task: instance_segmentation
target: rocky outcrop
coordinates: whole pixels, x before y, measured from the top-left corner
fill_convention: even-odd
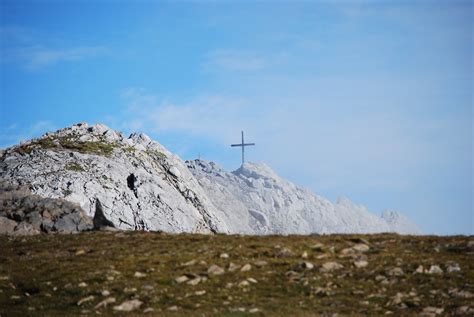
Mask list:
[[[299,187],[280,177],[270,168],[264,164],[246,163],[234,172],[227,172],[214,163],[201,160],[186,161],[190,170],[197,179],[207,195],[218,209],[225,210],[224,220],[228,225],[231,232],[258,234],[299,234],[322,233],[371,233],[382,232],[421,233],[414,225],[409,225],[410,221],[405,217],[392,217],[393,221],[387,221],[386,217],[382,218],[370,213],[364,206],[356,205],[347,198],[341,197],[334,203],[306,189]],[[403,219],[403,224],[396,220]]]
[[[83,123],[53,132],[5,150],[0,158],[0,177],[16,185],[27,185],[32,192],[43,197],[64,199],[78,204],[91,217],[95,216],[96,202],[100,201],[103,216],[119,229],[146,230],[159,230],[169,232],[228,232],[221,213],[208,199],[195,179],[181,159],[144,134],[133,134],[127,137],[101,124],[89,126]]]
[[[0,234],[19,235],[33,235],[42,232],[49,233],[53,232],[64,233],[73,233],[83,231],[91,230],[93,226],[92,221],[78,205],[61,199],[45,198],[32,194],[26,187],[13,186],[4,182],[0,182]]]
[[[0,179],[13,185],[15,189],[7,191],[2,201],[4,208],[17,211],[0,211],[0,231],[45,232],[58,231],[71,232],[93,229],[112,228],[130,230],[145,230],[171,232],[269,234],[352,233],[396,232],[405,233],[420,233],[414,224],[398,213],[390,213],[382,218],[372,214],[363,206],[357,205],[344,197],[334,203],[280,177],[265,164],[246,163],[235,172],[227,172],[214,163],[198,160],[185,162],[162,146],[144,134],[133,133],[128,137],[101,124],[90,126],[85,123],[80,123],[48,134],[41,137],[0,151]],[[14,208],[17,200],[26,208]],[[83,213],[88,217],[89,221],[83,220]]]

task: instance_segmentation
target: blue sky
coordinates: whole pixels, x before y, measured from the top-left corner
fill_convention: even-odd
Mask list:
[[[473,95],[473,6],[471,1],[322,1],[296,2],[204,1],[188,2],[130,1],[0,1],[0,146],[5,147],[48,131],[83,121],[91,123],[101,122],[125,132],[143,131],[185,159],[197,158],[198,154],[229,169],[238,168],[241,153],[228,145],[239,141],[240,130],[245,129],[247,140],[258,144],[246,152],[249,160],[266,163],[284,177],[332,200],[343,194],[377,214],[386,209],[398,210],[413,219],[426,233],[447,234],[473,234]]]

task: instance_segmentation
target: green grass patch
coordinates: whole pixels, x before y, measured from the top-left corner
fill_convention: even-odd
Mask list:
[[[47,149],[64,150],[64,149],[87,154],[93,154],[105,156],[110,156],[113,152],[116,145],[111,143],[104,140],[96,141],[80,141],[70,136],[65,137],[53,139],[49,137],[45,137],[40,139],[35,140],[28,144],[20,146],[15,149],[16,152],[23,155],[25,154],[29,154],[35,149]]]
[[[150,156],[160,159],[165,159],[167,156],[163,152],[155,150],[147,150],[147,152]]]
[[[146,308],[154,309],[151,315],[173,316],[330,316],[335,313],[345,316],[381,316],[390,311],[396,316],[419,316],[425,306],[443,307],[445,315],[456,315],[456,308],[472,304],[470,298],[449,294],[454,289],[474,293],[474,263],[468,242],[472,237],[453,236],[449,237],[402,236],[391,234],[374,235],[248,236],[149,233],[141,232],[90,232],[73,235],[41,235],[30,237],[10,238],[0,235],[0,315],[13,316],[41,315],[50,316],[79,315],[83,309],[95,313],[94,307],[105,298],[101,293],[106,289],[117,300],[114,304],[98,309],[102,316],[119,316],[112,307],[132,298],[139,298],[143,303],[142,307],[131,314],[141,315]],[[368,267],[356,269],[352,263],[356,258],[341,256],[340,250],[354,245],[353,238],[364,237],[375,252],[365,252]],[[421,264],[425,266],[438,265],[445,271],[438,275],[412,273]],[[207,277],[197,285],[176,282],[175,278],[183,275]],[[342,269],[328,273],[320,272],[321,265],[332,260],[343,265]],[[250,271],[228,271],[230,261],[241,267],[249,262],[252,266]],[[206,273],[213,263],[225,269],[225,274],[214,276]],[[319,243],[337,249],[336,253],[312,250],[311,246]],[[403,301],[407,306],[390,304],[391,299],[399,292],[404,294]],[[460,264],[461,272],[447,273],[446,267],[453,262]],[[386,271],[399,266],[405,273],[401,276],[390,276]],[[278,250],[284,247],[292,250],[293,256],[277,257]],[[310,270],[296,269],[302,261],[311,262],[315,267]],[[77,301],[90,296],[95,298],[78,307]],[[250,278],[258,282],[239,287],[241,282]],[[386,278],[386,283],[375,280],[380,274]],[[177,312],[167,310],[172,306],[178,306]],[[134,276],[137,271],[147,275],[143,277]],[[257,266],[258,260],[267,262],[262,266]],[[82,248],[86,254],[75,255]],[[221,257],[221,253],[228,253],[228,258]],[[453,249],[465,251],[452,253]],[[256,313],[248,313],[257,307]],[[183,265],[193,259],[191,264]]]
[[[76,163],[69,163],[66,167],[67,170],[76,172],[80,172],[85,171],[83,167],[80,164]]]

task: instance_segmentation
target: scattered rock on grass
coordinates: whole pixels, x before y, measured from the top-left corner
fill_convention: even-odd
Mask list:
[[[189,278],[187,276],[183,275],[182,276],[176,277],[175,280],[176,283],[180,284],[189,280]]]
[[[387,272],[389,276],[402,276],[404,275],[404,271],[400,267],[396,267],[391,269]]]
[[[255,284],[259,283],[258,282],[257,280],[251,277],[246,280],[249,282]]]
[[[331,295],[330,291],[328,289],[320,287],[318,287],[314,290],[314,294],[317,296],[322,297]]]
[[[113,297],[109,297],[98,303],[94,308],[95,309],[99,309],[103,307],[106,308],[108,305],[116,302],[116,299]]]
[[[106,297],[110,295],[110,291],[107,290],[103,290],[101,293],[102,296]]]
[[[113,307],[114,310],[119,311],[129,312],[138,309],[143,303],[143,302],[137,299],[132,299],[134,300],[128,300],[123,302],[119,305]]]
[[[77,256],[83,255],[87,253],[86,252],[84,249],[80,249],[76,251],[75,254]]]
[[[77,305],[80,306],[85,303],[90,301],[94,300],[95,297],[91,295],[91,296],[86,297],[81,299],[77,302]]]
[[[246,287],[250,285],[249,281],[245,280],[243,281],[242,281],[237,285],[240,287]]]
[[[225,273],[225,270],[221,267],[217,265],[212,265],[208,268],[207,272],[208,274],[213,275],[221,275]]]
[[[324,252],[324,245],[320,243],[317,243],[311,246],[312,251],[317,252]]]
[[[228,266],[228,270],[229,272],[233,272],[240,268],[240,266],[233,263],[231,261]]]
[[[461,306],[456,309],[456,314],[459,315],[474,315],[474,309],[467,305],[463,305],[465,306]]]
[[[461,269],[458,263],[454,263],[450,264],[447,268],[447,272],[449,273],[460,272],[461,270]]]
[[[351,248],[358,252],[366,252],[370,250],[370,247],[368,245],[361,243],[359,243],[355,245]]]
[[[368,262],[364,260],[356,260],[358,261],[354,261],[354,263],[353,263],[356,268],[363,268],[367,266],[368,266]]]
[[[444,312],[444,308],[433,307],[429,306],[424,308],[421,314],[421,316],[432,317],[442,314]]]
[[[340,264],[336,262],[327,262],[323,264],[320,270],[322,271],[320,272],[329,272],[341,269],[342,267],[343,269],[343,265]]]
[[[314,264],[310,262],[306,261],[302,262],[301,262],[296,265],[295,265],[293,269],[296,271],[310,270],[314,268]]]
[[[427,273],[430,274],[442,274],[443,272],[443,270],[437,265],[432,265]]]
[[[182,264],[182,266],[191,266],[196,264],[197,262],[197,261],[193,259],[194,260],[191,260],[187,262]]]
[[[190,285],[194,286],[200,283],[203,279],[202,277],[198,276],[197,276],[193,278],[188,281],[187,284]]]
[[[293,251],[288,248],[282,248],[278,251],[277,256],[277,257],[282,258],[289,258],[294,256],[294,255]]]
[[[241,269],[240,271],[242,272],[246,272],[251,270],[251,268],[252,268],[250,264],[245,264]]]
[[[142,278],[146,277],[146,274],[145,273],[139,272],[138,271],[134,273],[134,277],[138,278]]]

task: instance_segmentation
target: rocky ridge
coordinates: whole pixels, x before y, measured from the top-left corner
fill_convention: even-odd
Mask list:
[[[220,213],[207,198],[198,184],[181,159],[144,134],[133,134],[128,137],[101,124],[89,126],[85,123],[81,123],[59,130],[2,151],[0,161],[0,178],[16,186],[25,185],[34,193],[43,197],[61,198],[79,205],[89,217],[93,217],[96,209],[96,201],[100,200],[105,218],[109,220],[119,229],[148,230],[174,232],[228,232]]]
[[[128,137],[101,124],[90,126],[85,123],[80,123],[71,127],[48,133],[43,136],[0,151],[0,178],[13,186],[25,186],[34,194],[47,198],[62,199],[79,205],[88,217],[99,217],[102,223],[109,223],[120,229],[207,233],[213,232],[255,234],[363,233],[384,232],[419,233],[418,228],[403,216],[395,212],[385,213],[383,219],[372,214],[364,207],[356,205],[346,198],[341,198],[335,203],[283,179],[264,164],[247,163],[234,172],[227,172],[214,163],[199,160],[183,162],[180,158],[144,134],[133,133]]]
[[[396,232],[408,234],[418,234],[422,231],[404,216],[396,212],[385,212],[382,217],[378,217],[371,213],[363,206],[357,205],[345,197],[340,197],[335,204],[321,196],[315,194],[311,191],[300,187],[280,177],[267,165],[247,162],[234,172],[227,172],[214,163],[201,160],[186,161],[188,167],[213,203],[218,208],[226,211],[224,220],[232,232],[267,234],[353,233],[365,233]]]

